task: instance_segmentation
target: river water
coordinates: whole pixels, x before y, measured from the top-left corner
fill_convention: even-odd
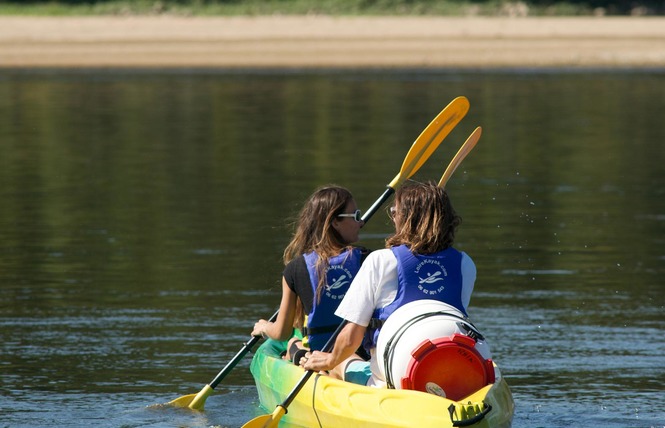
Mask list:
[[[217,388],[202,414],[148,406],[198,392],[241,349],[256,319],[269,317],[279,305],[280,254],[289,239],[290,221],[308,194],[320,184],[335,183],[351,188],[360,207],[368,208],[398,171],[407,150],[423,128],[454,96],[466,95],[472,109],[413,179],[437,181],[458,147],[476,126],[483,126],[483,137],[447,185],[456,209],[464,219],[455,244],[473,257],[479,272],[469,314],[491,342],[493,354],[510,385],[516,404],[513,427],[665,427],[665,293],[663,288],[665,269],[665,72],[428,72],[226,72],[190,70],[181,72],[40,70],[0,73],[0,427],[75,426],[122,427],[237,427],[261,412],[246,357]],[[380,249],[391,225],[382,210],[364,227],[360,244]]]

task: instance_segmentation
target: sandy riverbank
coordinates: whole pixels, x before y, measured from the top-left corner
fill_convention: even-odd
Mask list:
[[[210,67],[223,68],[246,67],[424,67],[448,68],[515,67],[665,67],[665,18],[606,17],[602,18],[520,18],[370,17],[236,17],[190,18],[161,16],[157,17],[0,17],[0,67]]]

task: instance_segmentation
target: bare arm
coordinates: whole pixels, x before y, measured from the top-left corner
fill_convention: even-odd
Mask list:
[[[303,366],[306,370],[323,371],[327,371],[331,370],[343,362],[348,358],[353,355],[361,344],[366,330],[366,327],[354,323],[348,322],[339,334],[336,340],[332,353],[328,353],[317,351],[312,352],[308,357]]]
[[[278,316],[274,323],[262,319],[256,322],[251,336],[266,336],[276,340],[286,340],[291,337],[293,330],[293,321],[294,321],[297,296],[289,287],[284,278],[282,278],[282,297]]]

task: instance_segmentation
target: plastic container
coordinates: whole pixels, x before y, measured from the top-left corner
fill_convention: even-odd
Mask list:
[[[408,304],[396,310],[385,322],[378,337],[376,354],[378,363],[388,383],[398,389],[411,389],[429,392],[456,400],[463,398],[495,380],[495,376],[489,346],[485,340],[473,338],[479,334],[469,323],[464,321],[464,315],[457,309],[447,304],[433,300],[419,300]]]

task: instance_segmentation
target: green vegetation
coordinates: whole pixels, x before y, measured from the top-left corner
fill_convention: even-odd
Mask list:
[[[471,15],[488,16],[506,15],[510,16],[577,15],[649,15],[662,14],[665,10],[665,2],[658,0],[567,0],[563,1],[545,0],[325,0],[106,0],[66,0],[52,1],[0,0],[0,15],[150,15],[165,14],[186,16],[269,15],[279,14],[288,15],[317,14],[338,16],[343,15],[432,15],[465,16]]]

